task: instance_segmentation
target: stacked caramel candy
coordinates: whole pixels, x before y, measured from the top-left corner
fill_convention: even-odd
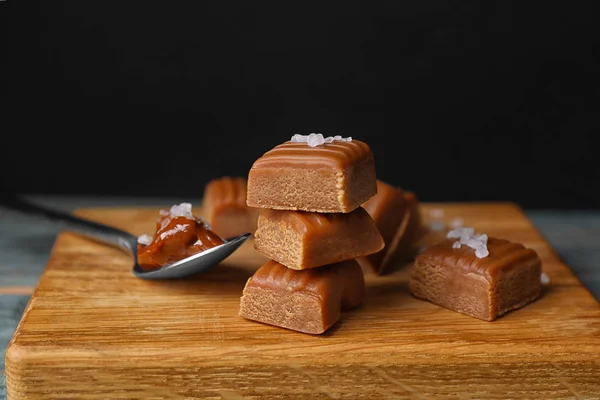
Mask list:
[[[377,194],[365,202],[362,206],[370,214],[384,239],[385,247],[379,252],[356,259],[363,267],[377,275],[384,275],[394,271],[394,267],[403,266],[408,262],[412,262],[419,251],[419,244],[425,233],[419,203],[415,194],[377,179]]]
[[[367,143],[338,136],[325,138],[322,134],[293,135],[290,140],[275,147],[254,162],[248,175],[247,206],[260,208],[254,244],[256,250],[270,259],[247,281],[241,297],[239,315],[248,319],[309,334],[321,334],[337,322],[341,312],[355,308],[364,300],[366,293],[363,271],[356,259],[380,252],[384,247],[384,241],[373,219],[361,205],[377,194],[377,183],[373,153]]]

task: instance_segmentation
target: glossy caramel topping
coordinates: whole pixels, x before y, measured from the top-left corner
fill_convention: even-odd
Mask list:
[[[364,280],[361,268],[355,260],[348,260],[322,267],[299,271],[291,269],[273,260],[269,260],[258,269],[248,282],[247,286],[256,286],[266,289],[284,291],[289,293],[302,292],[316,296],[322,301],[326,301],[332,296],[344,294],[350,288],[360,287]],[[348,297],[362,296],[362,293],[346,293]],[[359,285],[354,282],[358,281]]]
[[[377,194],[364,203],[363,207],[373,219],[385,242],[385,248],[380,252],[367,256],[376,273],[382,273],[385,263],[390,259],[390,255],[385,255],[395,251],[397,244],[404,236],[410,219],[407,201],[403,190],[377,179]]]
[[[489,281],[495,277],[500,271],[516,267],[530,266],[532,264],[540,261],[539,255],[534,250],[530,249],[519,243],[515,243],[504,239],[494,238],[490,237],[487,242],[488,256],[483,258],[478,258],[475,254],[475,250],[467,245],[463,245],[459,248],[452,248],[457,239],[446,239],[437,244],[430,247],[418,255],[416,259],[416,263],[421,264],[432,264],[444,266],[446,268],[458,270],[466,274],[471,273],[482,275]]]
[[[364,203],[363,207],[374,220],[385,239],[391,239],[406,211],[407,207],[407,201],[403,190],[377,179],[377,194]]]
[[[313,147],[305,143],[299,143],[288,141],[281,144],[268,151],[261,157],[254,162],[252,168],[274,168],[284,167],[303,168],[326,167],[338,169],[342,169],[354,164],[362,160],[373,156],[371,149],[366,143],[357,140],[353,140],[348,142],[337,141]]]
[[[372,225],[372,219],[363,207],[359,207],[349,213],[318,213],[288,210],[260,209],[260,219],[267,219],[271,221],[280,221],[289,223],[296,231],[303,234],[310,233],[318,233],[319,236],[336,235],[341,231],[345,231],[354,227],[359,227],[364,230],[366,224]]]
[[[206,186],[204,194],[204,199],[206,203],[210,203],[210,206],[217,208],[224,206],[236,206],[240,208],[247,208],[246,204],[247,184],[247,179],[239,177],[232,177],[226,176],[211,180]]]
[[[156,232],[151,242],[147,245],[138,244],[138,262],[141,268],[145,270],[153,270],[219,245],[224,243],[222,239],[214,233],[205,227],[204,223],[196,219],[191,219],[184,216],[172,217],[164,215],[157,221]]]

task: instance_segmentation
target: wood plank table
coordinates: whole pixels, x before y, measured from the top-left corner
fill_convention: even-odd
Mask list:
[[[523,322],[542,307],[545,301],[565,301],[563,313],[568,313],[569,307],[581,305],[580,296],[586,297],[586,291],[581,288],[578,280],[564,266],[544,240],[544,237],[567,263],[596,299],[600,291],[598,264],[600,260],[600,250],[597,245],[600,241],[600,213],[576,212],[529,211],[527,215],[544,235],[539,235],[529,224],[527,220],[523,218],[519,229],[514,231],[515,225],[495,219],[486,226],[488,230],[513,234],[517,233],[525,243],[530,244],[544,256],[552,279],[551,285],[554,289],[549,292],[548,296],[537,304],[501,321],[500,324],[488,325],[445,311],[439,312],[435,306],[409,299],[408,293],[401,293],[399,297],[406,304],[404,317],[395,316],[396,321],[404,322],[409,332],[415,332],[420,329],[431,336],[432,332],[428,327],[431,323],[454,321],[443,329],[445,334],[438,338],[429,337],[429,346],[422,347],[412,355],[417,359],[421,356],[423,362],[416,362],[408,367],[408,363],[401,364],[407,367],[394,372],[386,369],[383,362],[379,367],[377,362],[365,363],[370,366],[367,371],[378,384],[368,386],[373,397],[395,394],[398,398],[430,398],[433,389],[420,387],[414,383],[414,379],[423,378],[423,374],[434,374],[434,369],[425,370],[427,356],[437,353],[455,357],[454,368],[447,369],[448,373],[440,375],[435,379],[453,379],[452,371],[461,371],[460,363],[467,369],[477,365],[479,369],[466,383],[470,384],[462,388],[457,381],[455,391],[461,394],[463,398],[478,398],[472,387],[465,389],[479,380],[496,378],[495,393],[502,399],[501,393],[507,384],[507,380],[518,381],[520,372],[533,373],[528,376],[530,388],[526,389],[517,385],[513,388],[523,397],[535,397],[533,393],[544,394],[545,398],[596,398],[597,393],[592,392],[599,387],[587,381],[598,377],[596,368],[588,363],[569,359],[572,355],[572,351],[577,348],[575,343],[565,343],[565,351],[570,349],[571,354],[559,354],[552,340],[548,341],[538,334],[537,342],[523,343],[513,348],[516,353],[521,352],[521,361],[526,363],[523,354],[535,355],[536,350],[539,354],[554,355],[553,362],[544,364],[542,361],[535,370],[520,369],[510,362],[511,358],[509,348],[496,340],[492,340],[493,344],[487,351],[501,357],[506,357],[507,363],[497,363],[493,360],[489,360],[489,368],[482,367],[482,362],[471,364],[463,361],[470,356],[481,357],[480,350],[486,347],[485,340],[476,339],[473,335],[489,334],[492,326],[500,326],[498,333],[505,340],[514,339],[511,332],[510,320]],[[1,214],[2,222],[0,229],[0,247],[3,255],[0,259],[0,348],[4,350],[7,342],[12,335],[28,301],[48,260],[58,231],[56,227],[40,224],[25,217],[7,214]],[[182,200],[167,198],[142,201],[134,199],[53,198],[42,199],[31,197],[32,200],[66,210],[99,207],[153,207],[168,206]],[[302,375],[301,379],[304,384],[297,385],[294,393],[300,395],[307,390],[314,392],[312,397],[336,397],[343,398],[349,394],[341,386],[337,388],[318,385],[319,372],[327,376],[327,368],[316,368],[310,373],[301,368],[302,360],[298,358],[296,364],[296,372],[309,375]],[[297,342],[308,345],[313,339],[297,334],[284,333],[277,329],[270,329],[264,326],[246,325],[244,321],[234,321],[235,330],[242,330],[248,326],[252,326],[251,332],[259,337],[277,340],[282,344],[276,350],[291,357],[298,356],[298,352],[285,343]],[[219,334],[223,341],[211,342],[211,346],[203,348],[216,347],[229,339],[233,331],[224,326],[230,316],[227,312],[221,312],[218,319],[212,314],[205,312],[198,326],[207,334]],[[394,287],[402,287],[401,282],[406,279],[400,273],[397,276],[380,280],[369,278],[373,293],[378,293],[379,300],[375,299],[371,306],[378,304],[385,309],[385,304],[390,301],[386,296],[393,292]],[[69,233],[60,235],[58,245],[64,245],[65,252],[83,246],[86,252],[105,254],[114,254],[95,244],[86,243],[85,239],[73,237]],[[361,328],[352,329],[352,323],[357,323],[362,319],[358,315],[339,328],[329,337],[334,339],[318,351],[326,353],[330,347],[342,349],[340,340],[335,337],[343,334],[345,326],[349,326],[350,332],[361,336]],[[143,230],[147,228],[147,221],[151,221],[151,213],[144,217],[136,216],[138,223],[131,223],[131,214],[126,213],[113,220],[108,219],[111,224],[124,224],[122,227]],[[470,214],[459,209],[442,205],[425,205],[425,209],[440,208],[446,209],[446,219],[457,215],[465,218],[468,222]],[[363,357],[371,351],[383,356],[382,347],[377,345],[377,340],[371,341],[369,352],[362,352],[354,346],[350,349],[351,357]],[[360,376],[354,376],[351,367],[353,361],[340,355],[340,359],[345,360],[342,364],[344,374],[340,375],[340,379],[360,380]],[[251,395],[251,391],[246,393],[231,391],[208,391],[217,398],[232,398],[236,395]],[[176,397],[185,393],[165,384],[163,398]],[[569,338],[569,332],[573,333],[579,328],[567,325],[563,326],[563,332],[554,331],[552,335],[565,338]],[[241,272],[236,281],[228,283],[234,292],[250,272]],[[458,323],[462,326],[454,339],[449,340],[446,334],[450,334],[452,323]],[[583,300],[583,304],[596,312],[597,302],[588,294],[588,298]],[[413,308],[422,307],[425,314],[418,314],[423,323],[409,316]],[[389,324],[382,324],[379,335],[389,334],[395,327]],[[99,211],[89,210],[89,216],[106,220],[107,214]],[[132,396],[138,395],[145,397],[157,388],[150,385],[147,392],[142,391]],[[260,382],[260,374],[268,371],[248,371],[246,378],[257,375]],[[110,394],[110,386],[100,398],[116,398],[115,393]],[[189,294],[190,288],[179,288],[175,295]],[[0,399],[7,394],[0,378]],[[580,309],[577,313],[579,324],[586,319]],[[235,294],[230,294],[228,305],[234,307]],[[127,258],[123,257],[115,264],[123,266],[127,264]],[[49,375],[47,385],[54,379],[58,382],[61,377]],[[384,349],[390,358],[396,357],[392,349]],[[564,322],[570,322],[563,314],[558,319]],[[546,326],[546,331],[552,331],[557,325]],[[588,343],[590,349],[595,348],[597,341]],[[466,327],[473,330],[469,333],[459,332]],[[213,277],[222,282],[224,277],[218,274]],[[441,350],[431,350],[433,345],[442,346]],[[564,292],[569,292],[569,296],[555,297]],[[545,378],[545,383],[536,382],[536,378]],[[50,280],[43,287],[50,291]],[[362,335],[363,342],[368,341],[369,336]],[[532,347],[532,351],[521,348],[526,345]],[[177,379],[185,380],[184,376],[179,374]],[[534,325],[535,318],[530,318],[530,324]],[[398,331],[397,335],[402,336],[402,331],[397,327]],[[110,380],[110,373],[102,379]],[[224,368],[228,367],[214,365],[213,368]],[[315,354],[305,350],[302,354]],[[404,336],[404,343],[406,346],[408,338]],[[448,381],[443,386],[448,391]],[[53,270],[60,275],[60,268]],[[289,374],[281,378],[291,379]],[[572,289],[581,294],[572,294]],[[554,313],[561,307],[555,306]],[[569,368],[568,362],[575,362]],[[543,329],[544,325],[539,325],[538,329]],[[596,335],[589,339],[599,339]],[[579,361],[585,361],[584,358],[579,357]],[[226,376],[225,370],[220,372]],[[65,398],[73,398],[66,394]],[[419,344],[424,345],[422,339]],[[47,326],[43,329],[52,329]],[[243,340],[243,335],[238,338]],[[105,360],[111,360],[110,356]],[[156,373],[160,375],[160,369]],[[399,371],[404,374],[398,375]]]

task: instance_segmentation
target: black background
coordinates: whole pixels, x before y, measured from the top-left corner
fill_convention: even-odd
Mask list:
[[[600,208],[600,171],[596,141],[600,126],[596,20],[594,1],[554,2],[373,1],[321,2],[112,2],[0,0],[2,44],[1,86],[3,95],[1,175],[3,190],[22,193],[175,196],[201,196],[205,183],[221,175],[246,175],[253,161],[270,148],[299,133],[351,136],[369,143],[375,153],[378,177],[415,192],[422,201],[514,201],[527,208]]]

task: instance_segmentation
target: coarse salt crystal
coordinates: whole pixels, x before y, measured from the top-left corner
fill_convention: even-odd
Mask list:
[[[468,239],[472,239],[473,235],[474,234],[467,232],[469,231],[463,231],[462,236],[461,234],[460,240],[461,244],[465,244],[470,240]]]
[[[489,256],[489,252],[486,246],[482,246],[475,249],[475,255],[479,258],[484,258],[488,256]]]
[[[485,244],[487,244],[488,240],[488,235],[486,234],[479,234],[474,237],[474,239],[483,242]]]
[[[549,284],[550,282],[549,276],[544,272],[542,272],[540,278],[542,284]]]
[[[460,228],[458,229],[454,229],[449,231],[446,236],[448,238],[460,238],[461,236],[461,231],[459,230]]]
[[[296,134],[292,136],[291,141],[291,142],[306,143],[308,139],[308,136],[306,135]]]
[[[137,241],[138,243],[143,245],[145,246],[149,245],[152,241],[153,239],[150,235],[144,234],[139,236],[138,235]]]
[[[325,143],[325,140],[323,135],[319,133],[318,134],[312,133],[311,133],[307,141],[307,144],[312,147],[317,147],[315,146],[321,145]]]
[[[194,219],[192,212],[192,207],[191,203],[184,202],[177,205],[173,205],[170,210],[170,216],[171,218],[180,217],[184,217],[190,219]]]
[[[172,205],[169,212],[162,210],[159,211],[160,215],[164,217],[161,222],[161,225],[160,229],[163,229],[170,223],[172,218],[183,217],[187,219],[195,220],[195,219],[192,213],[192,207],[191,203],[183,202],[183,203]]]
[[[463,235],[460,236],[462,236],[466,235],[470,237],[473,237],[474,235],[474,228],[472,227],[464,227],[460,229],[462,229]]]
[[[476,249],[485,245],[486,244],[481,241],[476,239],[470,238],[464,244],[471,248]]]
[[[453,244],[453,248],[461,248],[456,246],[456,242],[462,245],[467,245],[475,250],[475,255],[479,258],[484,258],[489,255],[489,251],[487,248],[488,237],[487,234],[475,234],[474,228],[470,227],[460,227],[449,231],[445,236],[450,239],[460,239]]]
[[[458,241],[454,242],[454,243],[452,247],[455,249],[460,249],[462,246],[460,242]]]
[[[335,141],[349,142],[353,140],[350,136],[345,138],[340,135],[331,136],[325,137],[320,133],[311,133],[308,135],[295,134],[291,137],[290,141],[296,143],[307,143],[309,146],[314,147],[327,143],[331,143]]]

